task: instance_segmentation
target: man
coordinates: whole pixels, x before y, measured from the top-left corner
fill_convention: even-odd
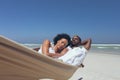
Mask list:
[[[91,39],[86,39],[88,40],[81,41],[81,38],[79,36],[75,35],[76,36],[73,36],[71,43],[71,48],[73,48],[66,53],[66,54],[61,57],[57,58],[59,59],[66,63],[76,66],[80,66],[82,63],[87,53],[91,46]],[[83,65],[82,65],[83,67],[85,66]]]

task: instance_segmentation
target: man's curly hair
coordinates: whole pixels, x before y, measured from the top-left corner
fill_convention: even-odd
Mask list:
[[[57,41],[63,38],[69,41],[68,42],[68,43],[66,47],[71,44],[71,39],[69,35],[65,33],[60,33],[62,34],[57,34],[53,39],[54,45],[56,45]]]

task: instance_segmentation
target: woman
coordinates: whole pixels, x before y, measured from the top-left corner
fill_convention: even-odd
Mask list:
[[[39,51],[38,52],[51,57],[56,58],[57,58],[63,55],[68,51],[67,46],[70,44],[71,40],[70,36],[68,34],[62,33],[63,34],[59,34],[55,36],[53,40],[54,44],[53,46],[50,41],[51,40],[45,40],[42,45]]]

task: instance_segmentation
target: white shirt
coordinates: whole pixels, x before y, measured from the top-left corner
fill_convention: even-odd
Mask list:
[[[49,52],[55,54],[55,52],[53,48],[54,47],[49,47]],[[38,51],[39,54],[42,54],[42,45]]]
[[[76,66],[79,66],[83,61],[86,55],[87,51],[84,47],[80,48],[81,47],[76,47],[70,50],[64,55],[63,56],[58,58],[59,59],[66,63]]]

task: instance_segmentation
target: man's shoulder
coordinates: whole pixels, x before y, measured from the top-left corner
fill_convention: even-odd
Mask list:
[[[83,46],[78,46],[80,47],[75,47],[72,49],[80,51],[88,52],[88,50]]]

